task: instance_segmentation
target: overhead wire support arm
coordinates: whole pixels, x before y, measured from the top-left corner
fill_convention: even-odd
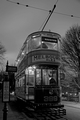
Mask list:
[[[49,16],[44,25],[42,29],[42,31],[43,31],[50,18],[52,14],[56,7],[56,3],[51,11],[49,11]]]

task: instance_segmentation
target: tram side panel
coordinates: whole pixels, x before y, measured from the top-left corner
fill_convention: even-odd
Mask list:
[[[15,93],[16,97],[16,98],[21,99],[26,101],[27,100],[34,100],[34,81],[33,76],[26,73],[26,74],[23,75],[25,76],[21,76],[20,74],[20,78],[16,79],[15,91],[16,95]]]
[[[26,88],[25,79],[26,81],[25,74],[24,76],[20,76],[20,78],[16,79],[15,85],[16,83],[15,88],[15,94],[16,98],[26,99],[25,98]]]

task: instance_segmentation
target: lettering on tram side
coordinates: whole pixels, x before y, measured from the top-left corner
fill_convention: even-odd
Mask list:
[[[59,58],[57,56],[51,55],[36,55],[32,56],[32,62],[38,62],[42,61],[55,62],[59,62]]]

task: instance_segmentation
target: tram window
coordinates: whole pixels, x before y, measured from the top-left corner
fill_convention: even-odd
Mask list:
[[[16,87],[19,87],[19,80],[20,79],[16,80],[16,85],[15,83]]]
[[[26,74],[26,85],[28,85],[28,77],[29,77],[28,73],[28,69],[27,68],[25,72]]]
[[[51,70],[49,76],[49,84],[52,85],[56,85],[57,81],[57,70]]]
[[[28,41],[28,50],[29,52],[33,50],[38,48],[41,44],[41,38],[39,37],[35,37],[31,39]]]
[[[47,49],[48,49],[48,47],[46,43],[42,42],[42,43],[41,47]]]
[[[47,47],[49,49],[57,50],[58,48],[58,44],[53,42],[44,42],[44,43]]]
[[[35,75],[34,74],[34,69],[33,71],[32,66],[30,70],[29,68],[29,85],[34,86],[34,82],[35,78],[34,80]]]
[[[56,70],[48,69],[43,69],[43,73],[42,71],[43,75],[43,83],[42,81],[43,85],[55,85],[57,82],[57,71]]]
[[[36,69],[36,85],[41,85],[41,69]]]
[[[27,55],[28,51],[28,44],[26,44],[25,52]]]
[[[36,37],[32,39],[32,48],[33,50],[39,48],[39,47],[41,44],[41,37]]]
[[[25,77],[23,75],[19,80],[19,87],[20,87],[24,86],[24,81]]]
[[[35,72],[33,68],[32,67],[28,67],[30,68],[26,69],[26,84],[32,86],[34,86],[35,80],[35,73],[33,72]]]
[[[31,39],[29,40],[28,41],[28,51],[29,53],[32,49],[32,43]]]
[[[45,85],[49,85],[49,78],[48,73],[48,69],[43,69],[42,71],[43,75],[43,79],[42,84]]]

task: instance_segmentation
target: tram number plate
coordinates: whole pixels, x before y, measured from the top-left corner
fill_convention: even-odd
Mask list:
[[[44,96],[44,102],[48,102],[57,101],[58,99],[58,97],[56,96]]]

